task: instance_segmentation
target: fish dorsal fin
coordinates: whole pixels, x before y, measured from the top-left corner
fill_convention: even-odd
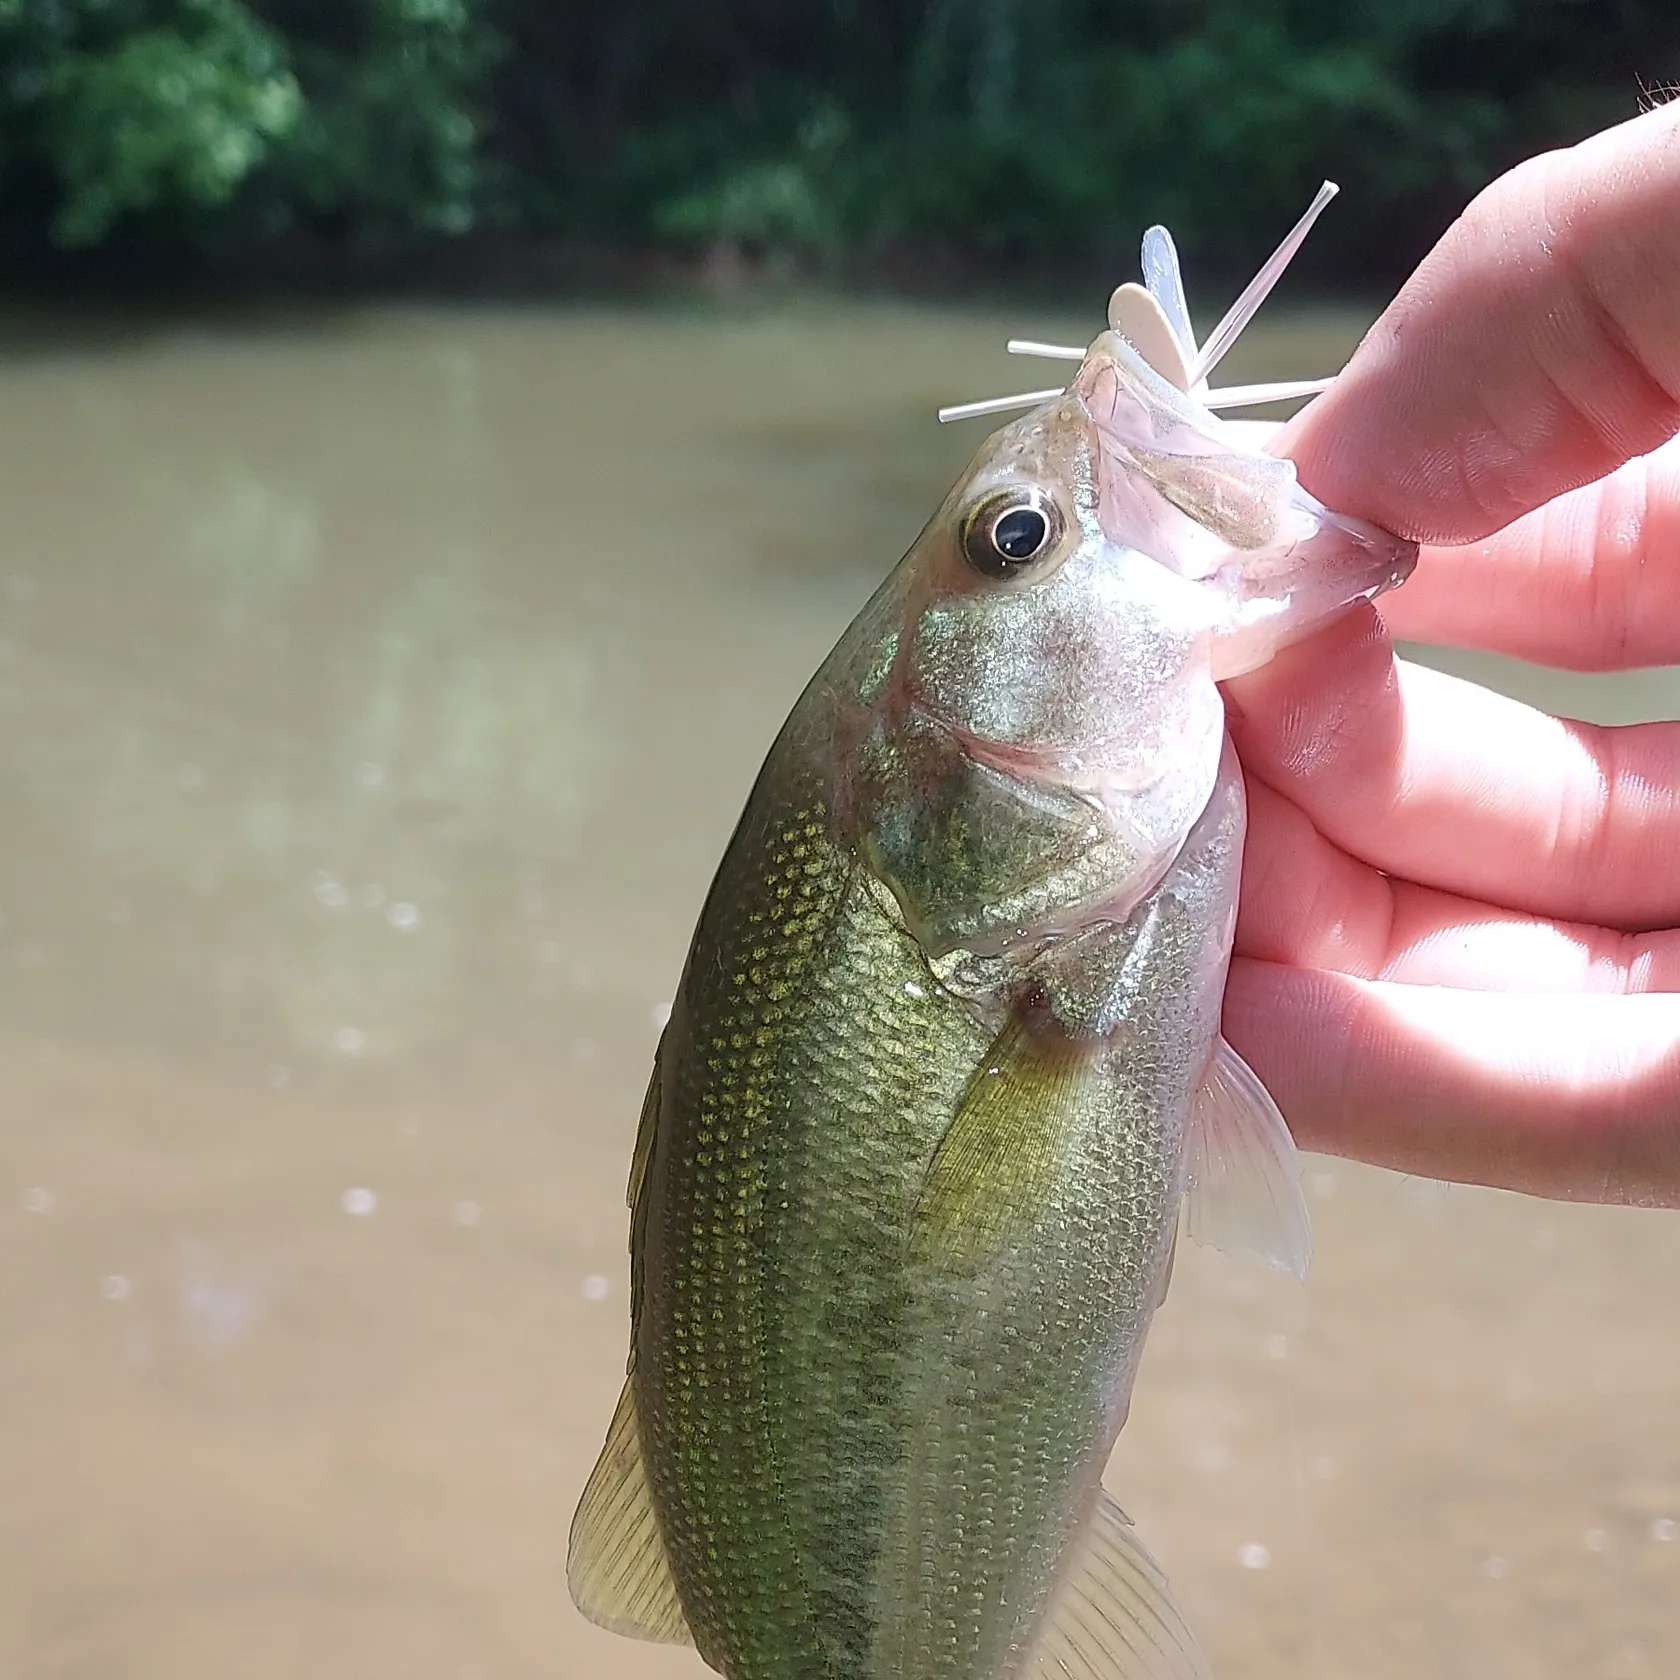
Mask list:
[[[1172,1598],[1164,1574],[1113,1497],[1101,1489],[1089,1527],[1074,1548],[1026,1672],[1025,1680],[1212,1680],[1210,1667]]]
[[[1262,1083],[1241,1058],[1221,1037],[1195,1097],[1186,1148],[1187,1229],[1193,1240],[1231,1253],[1259,1257],[1281,1270],[1304,1279],[1311,1258],[1312,1240],[1310,1218],[1303,1194],[1301,1161],[1284,1119]]]
[[[1188,358],[1161,302],[1145,287],[1134,282],[1127,282],[1116,288],[1109,301],[1108,316],[1110,327],[1128,341],[1154,370],[1181,392],[1189,389]]]
[[[667,1054],[676,1055],[686,1031],[686,1013],[680,990],[655,1052],[654,1064],[641,1110],[627,1186],[627,1200],[630,1210],[630,1317],[632,1330],[630,1363],[633,1367],[636,1328],[639,1324],[645,1287],[645,1246],[648,1205],[645,1193],[648,1174],[657,1148],[662,1105],[663,1069]]]
[[[626,1382],[599,1458],[574,1516],[568,1543],[568,1583],[575,1606],[590,1621],[620,1635],[661,1643],[693,1644],[657,1525],[642,1455],[632,1387]]]
[[[661,1077],[659,1056],[657,1050],[654,1065],[641,1110],[629,1173],[626,1195],[627,1206],[634,1210],[639,1203],[654,1145],[661,1105]]]

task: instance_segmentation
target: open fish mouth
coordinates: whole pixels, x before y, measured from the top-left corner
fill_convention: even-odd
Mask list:
[[[1415,563],[1415,546],[1357,518],[1328,509],[1299,484],[1292,462],[1268,451],[1266,424],[1227,421],[1220,411],[1311,396],[1329,387],[1331,378],[1212,389],[1209,377],[1264,301],[1335,188],[1328,184],[1204,341],[1197,343],[1185,301],[1176,250],[1164,228],[1151,228],[1145,237],[1141,265],[1145,283],[1126,282],[1109,299],[1107,329],[1083,347],[1011,339],[1013,352],[1079,363],[1069,385],[943,409],[944,420],[1029,405],[1084,422],[1096,445],[1098,521],[1110,542],[1141,553],[1225,603],[1214,617],[1215,675],[1219,681],[1252,668],[1331,611],[1360,597],[1373,598],[1405,580]],[[1019,765],[1029,771],[1047,768],[1042,759]]]

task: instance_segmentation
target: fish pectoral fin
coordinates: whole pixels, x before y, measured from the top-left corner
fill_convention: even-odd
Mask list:
[[[1257,1257],[1300,1279],[1306,1275],[1312,1252],[1311,1223],[1303,1192],[1300,1158],[1286,1123],[1262,1082],[1221,1037],[1194,1100],[1185,1153],[1187,1233],[1197,1242],[1230,1253]]]
[[[915,1211],[911,1240],[916,1251],[937,1266],[979,1267],[1036,1227],[1060,1184],[1065,1141],[1086,1100],[1095,1073],[1092,1059],[1072,1044],[1013,1019],[1002,1030],[970,1080],[929,1166]]]
[[[1211,1680],[1210,1666],[1172,1598],[1164,1574],[1113,1497],[1101,1489],[1087,1532],[1076,1542],[1027,1668],[1025,1680]]]
[[[579,1503],[570,1531],[567,1564],[568,1584],[575,1605],[587,1619],[617,1634],[660,1643],[693,1644],[692,1635],[685,1618],[656,1521],[642,1455],[633,1392],[626,1382],[604,1446]]]

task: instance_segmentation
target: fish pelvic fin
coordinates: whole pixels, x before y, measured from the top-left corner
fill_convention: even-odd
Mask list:
[[[1212,1680],[1209,1664],[1173,1600],[1164,1574],[1113,1497],[1101,1488],[1087,1531],[1075,1544],[1022,1680]]]
[[[1311,1221],[1303,1192],[1301,1162],[1286,1122],[1259,1078],[1221,1036],[1195,1097],[1185,1152],[1186,1227],[1193,1240],[1231,1254],[1252,1256],[1304,1280],[1312,1253]]]
[[[658,1527],[641,1449],[632,1385],[626,1381],[603,1448],[572,1522],[568,1546],[568,1585],[575,1605],[588,1620],[619,1635],[660,1643],[692,1645],[694,1641],[683,1611]]]

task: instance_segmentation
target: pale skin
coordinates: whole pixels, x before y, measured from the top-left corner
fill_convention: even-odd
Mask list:
[[[1394,660],[1391,636],[1484,649],[1585,671],[1680,663],[1680,102],[1520,167],[1483,192],[1414,274],[1335,384],[1284,435],[1303,482],[1321,501],[1423,543],[1416,576],[1377,607],[1360,607],[1227,689],[1231,729],[1249,780],[1251,819],[1225,1033],[1275,1094],[1300,1144],[1420,1174],[1573,1199],[1680,1206],[1680,722],[1609,728],[1552,718],[1473,685]]]

